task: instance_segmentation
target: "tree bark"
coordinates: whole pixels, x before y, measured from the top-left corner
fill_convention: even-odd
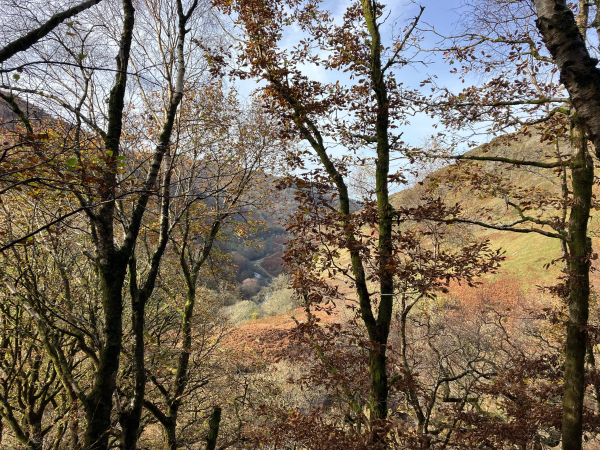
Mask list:
[[[585,388],[584,374],[586,347],[586,330],[589,312],[589,277],[591,241],[587,236],[587,232],[594,177],[593,163],[587,149],[588,136],[594,144],[596,155],[600,154],[600,71],[596,66],[598,61],[590,56],[580,30],[583,19],[576,21],[573,13],[564,0],[534,0],[538,18],[536,24],[542,35],[544,42],[554,59],[560,73],[560,81],[565,85],[576,112],[572,119],[572,136],[573,156],[572,163],[573,201],[569,223],[569,234],[567,240],[569,252],[569,314],[565,352],[565,365],[562,430],[564,450],[582,450],[583,410]]]
[[[131,301],[131,326],[134,338],[134,346],[132,358],[133,372],[133,392],[132,397],[129,402],[130,407],[125,407],[119,418],[122,431],[121,444],[121,448],[125,450],[132,450],[136,448],[139,433],[138,433],[140,422],[146,383],[145,370],[145,353],[144,349],[145,341],[144,337],[145,321],[145,304],[147,299],[140,292],[138,288],[137,271],[137,260],[133,254],[129,263],[129,270]]]
[[[167,448],[170,450],[177,450],[178,445],[176,433],[176,422],[172,421],[163,424],[164,431],[167,441]]]
[[[569,222],[569,234],[567,238],[569,253],[569,303],[568,308],[569,314],[565,352],[565,364],[562,429],[564,450],[578,450],[582,448],[584,394],[585,388],[585,361],[587,345],[586,327],[588,322],[590,289],[589,280],[591,240],[587,235],[587,227],[589,219],[594,175],[593,161],[587,150],[587,139],[583,126],[575,115],[573,119],[572,142],[573,151],[572,160],[573,201]]]
[[[70,414],[69,426],[70,436],[70,448],[73,450],[80,450],[79,433],[79,417],[78,400],[76,396],[70,395],[70,400],[72,407]]]
[[[389,136],[389,103],[381,57],[382,43],[373,2],[366,0],[362,0],[363,13],[371,38],[371,51],[370,72],[372,85],[377,101],[376,133],[377,147],[376,180],[376,187],[377,209],[379,217],[378,226],[379,235],[378,242],[379,258],[378,262],[380,281],[380,300],[377,320],[373,330],[369,334],[375,345],[369,355],[369,368],[372,386],[371,391],[371,420],[387,419],[388,382],[386,353],[392,315],[394,287],[393,273],[386,268],[393,260],[392,228],[393,224],[393,209],[389,201],[389,194],[388,183],[390,151]]]
[[[207,436],[207,442],[205,450],[215,450],[219,432],[219,428],[221,417],[221,407],[214,407],[209,424],[209,432]]]
[[[156,151],[156,155],[166,155],[162,193],[160,238],[157,247],[152,257],[149,273],[142,288],[138,290],[136,280],[132,295],[132,326],[135,338],[134,351],[134,392],[130,407],[123,413],[121,422],[123,429],[122,450],[135,450],[139,435],[139,428],[143,409],[146,383],[144,354],[145,346],[144,332],[145,328],[145,306],[154,290],[159,271],[160,263],[166,247],[170,231],[169,211],[171,194],[171,165],[170,148],[173,129],[179,106],[183,97],[184,89],[185,72],[184,45],[187,32],[186,24],[198,5],[198,0],[194,1],[187,13],[184,12],[181,0],[177,0],[178,22],[178,31],[177,53],[178,69],[175,87],[168,106],[165,120]]]
[[[86,428],[84,439],[84,448],[91,450],[102,450],[107,448],[109,437],[108,433],[111,424],[112,400],[115,389],[122,343],[122,291],[127,261],[124,254],[113,251],[107,254],[108,258],[105,264],[99,263],[103,310],[104,314],[103,343],[99,356],[99,364],[96,372],[93,386],[85,401]]]
[[[560,73],[560,80],[566,88],[579,117],[585,128],[589,138],[594,144],[596,155],[600,155],[600,71],[597,67],[597,60],[591,57],[587,49],[586,44],[580,32],[573,13],[567,5],[566,0],[534,0],[538,18],[536,24],[543,37],[543,41],[554,59]]]
[[[115,203],[113,192],[116,185],[116,156],[118,156],[122,126],[122,118],[127,80],[127,72],[135,19],[135,11],[132,0],[122,0],[124,15],[121,38],[117,60],[117,71],[114,84],[109,97],[107,132],[104,141],[106,151],[112,152],[113,160],[105,172],[103,178],[107,188],[102,199],[106,202],[99,210],[93,224],[97,231],[97,250],[96,263],[100,279],[101,300],[104,316],[103,343],[100,351],[98,368],[95,374],[93,387],[85,399],[84,406],[87,424],[84,439],[84,448],[91,450],[105,450],[108,446],[113,394],[116,388],[116,380],[122,343],[122,290],[132,245],[117,250],[114,233],[114,219]]]

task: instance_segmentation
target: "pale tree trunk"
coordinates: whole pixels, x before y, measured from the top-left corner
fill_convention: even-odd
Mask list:
[[[587,235],[587,228],[591,203],[594,170],[593,163],[587,149],[588,135],[594,145],[597,155],[600,151],[600,70],[596,67],[597,61],[590,56],[580,30],[587,21],[587,10],[582,10],[577,21],[564,0],[534,0],[538,18],[536,23],[546,45],[559,69],[561,82],[565,85],[576,112],[572,120],[572,154],[573,200],[569,222],[568,246],[569,252],[569,314],[565,352],[565,365],[562,430],[564,450],[582,450],[583,410],[585,390],[585,376],[586,332],[589,310],[589,259],[591,252],[591,242]]]
[[[538,18],[536,23],[543,37],[544,43],[552,55],[560,73],[560,80],[565,86],[569,94],[571,101],[577,112],[578,116],[586,130],[588,137],[594,144],[596,154],[600,153],[600,71],[597,67],[597,61],[590,56],[573,14],[564,0],[534,0]]]

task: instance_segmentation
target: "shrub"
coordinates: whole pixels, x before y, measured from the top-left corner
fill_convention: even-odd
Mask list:
[[[239,302],[234,305],[223,308],[223,311],[226,316],[228,316],[232,324],[236,325],[242,322],[250,320],[254,313],[258,313],[260,317],[259,306],[253,302],[248,300],[243,301]]]
[[[267,300],[260,306],[265,316],[272,316],[282,314],[289,311],[297,306],[297,305],[293,297],[293,291],[290,289],[284,289],[280,290],[277,290],[271,293]]]
[[[251,298],[251,300],[244,300],[237,303],[232,306],[228,306],[223,309],[224,314],[229,317],[230,321],[235,325],[247,320],[278,315],[285,313],[298,306],[299,303],[293,294],[292,290],[288,288],[289,276],[282,274],[273,280],[268,287],[261,288],[259,279],[251,278],[244,280],[240,289],[245,298]]]
[[[246,278],[240,287],[240,291],[245,299],[251,298],[255,296],[261,290],[261,286],[259,280],[255,278]]]
[[[332,405],[332,397],[323,386],[314,386],[309,389],[303,389],[302,380],[310,375],[310,366],[305,363],[297,364],[287,360],[283,360],[269,366],[267,371],[260,374],[255,378],[255,386],[262,402],[287,410],[292,408],[304,414],[308,414],[315,408],[323,407],[326,412]]]

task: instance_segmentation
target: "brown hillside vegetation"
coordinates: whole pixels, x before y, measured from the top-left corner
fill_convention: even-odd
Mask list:
[[[285,0],[3,0],[0,12],[0,449],[17,450],[600,450],[600,277],[598,261],[600,194],[600,0],[463,0],[428,2]]]
[[[420,368],[413,381],[426,393],[435,383],[437,359],[431,355],[447,352],[473,352],[462,346],[475,346],[481,354],[493,348],[495,364],[506,364],[507,370],[521,358],[536,358],[553,347],[561,347],[563,340],[559,325],[564,318],[564,305],[543,288],[554,285],[563,268],[560,245],[557,241],[534,233],[517,234],[507,231],[492,230],[469,224],[455,224],[443,232],[444,245],[460,246],[474,240],[489,239],[493,247],[502,248],[507,256],[496,273],[483,278],[475,286],[451,281],[445,292],[418,307],[410,314],[412,346],[408,364]],[[392,196],[392,203],[396,208],[418,205],[425,197],[440,196],[449,204],[458,204],[463,207],[463,217],[496,225],[515,221],[515,215],[502,196],[507,185],[524,197],[556,196],[560,194],[560,184],[555,181],[556,173],[551,169],[507,168],[506,164],[494,162],[472,162],[450,165],[429,175],[422,183]],[[341,279],[329,280],[336,287],[339,296],[331,315],[320,313],[318,324],[324,334],[318,339],[319,330],[307,341],[298,340],[297,324],[289,314],[246,322],[234,330],[227,344],[238,350],[245,350],[258,360],[271,364],[284,360],[291,364],[310,364],[312,368],[312,383],[328,385],[330,376],[340,383],[351,383],[342,376],[343,362],[324,358],[339,371],[336,375],[318,368],[320,362],[310,359],[311,339],[316,339],[326,355],[325,349],[348,356],[342,342],[359,338],[355,333],[354,303],[355,295]],[[467,156],[491,156],[512,159],[528,158],[543,162],[555,157],[555,147],[539,143],[539,136],[511,135],[470,151]],[[510,405],[495,405],[491,399],[510,386],[523,373],[507,372],[497,387],[471,380],[467,395],[480,394],[480,409],[493,416],[504,410],[516,420],[518,415]],[[474,195],[472,189],[464,188],[458,180],[474,172],[493,175],[497,181],[502,175],[504,185],[486,195]],[[480,416],[464,413],[465,424],[473,420],[473,430],[461,438],[467,446],[474,445],[482,439],[494,440],[511,428],[511,418],[504,428],[495,430],[487,424],[483,435],[475,430],[482,425]],[[538,360],[527,370],[545,370],[539,385],[527,380],[518,388],[526,392],[551,394],[544,385],[546,376],[551,387],[560,369]],[[549,404],[545,410],[531,404],[531,416],[540,415],[550,425],[541,435],[550,445],[554,435],[552,429],[560,416],[559,410]],[[402,349],[402,331],[393,327],[390,346],[390,359],[403,358],[394,348]],[[450,412],[442,402],[436,413],[437,406],[423,413],[430,414],[433,421]],[[527,428],[514,435],[515,441],[530,439],[531,433],[540,433],[533,428]],[[537,213],[541,219],[556,214],[551,204]],[[434,246],[433,232],[422,235],[426,249]],[[435,230],[437,224],[418,223],[423,230]],[[592,272],[593,287],[599,280],[597,272]],[[339,259],[341,264],[349,262],[343,251]],[[595,449],[598,442],[590,441],[585,448]],[[465,362],[458,358],[451,362],[459,367]],[[332,332],[336,341],[328,341],[327,332]],[[498,356],[497,351],[506,352],[506,359]],[[300,310],[293,312],[301,318]],[[401,411],[407,407],[396,406]]]
[[[312,348],[298,346],[291,338],[291,334],[295,331],[297,321],[306,321],[306,313],[301,307],[287,313],[262,319],[251,320],[243,323],[231,330],[226,340],[226,345],[239,352],[246,353],[260,361],[272,363],[283,359],[298,363],[312,353]],[[321,312],[315,312],[316,316],[324,323],[333,323],[339,321],[338,317]]]
[[[534,205],[539,198],[550,198],[555,200],[534,211],[533,215],[541,219],[548,218],[558,213],[557,205],[561,190],[561,180],[555,169],[521,166],[512,166],[498,161],[462,161],[457,164],[451,164],[428,175],[420,184],[392,196],[393,206],[417,206],[425,197],[434,196],[441,198],[448,205],[458,204],[462,209],[461,218],[483,222],[498,226],[511,223],[520,217],[507,202],[513,198],[527,198]],[[502,248],[506,253],[507,260],[503,263],[500,273],[523,280],[524,284],[531,284],[532,279],[541,282],[552,282],[562,268],[555,265],[546,270],[544,266],[561,257],[560,243],[535,233],[516,233],[485,228],[480,226],[464,224],[456,224],[461,228],[455,232],[455,236],[471,235],[476,238],[489,238],[493,246]],[[465,153],[465,157],[499,157],[514,161],[525,160],[540,162],[554,161],[557,157],[568,159],[572,148],[563,141],[558,148],[553,142],[540,142],[540,136],[517,133],[499,137],[486,144]],[[481,178],[469,183],[469,177],[475,173]],[[593,220],[590,225],[593,231],[598,226]],[[594,192],[600,192],[600,187],[596,186]],[[551,231],[546,225],[540,228]]]
[[[282,257],[284,252],[278,252],[263,259],[261,263],[261,267],[267,271],[270,275],[274,277],[278,275],[283,272],[283,267],[284,261]]]
[[[561,256],[559,242],[534,234],[520,235],[506,231],[490,230],[474,225],[458,225],[445,238],[458,244],[463,240],[489,238],[493,247],[504,249],[506,257],[497,274],[483,280],[483,285],[474,287],[452,283],[446,296],[461,304],[460,311],[473,310],[473,302],[480,303],[485,298],[494,299],[496,305],[505,308],[515,307],[519,300],[527,296],[543,298],[540,288],[555,281],[561,269],[560,263],[545,267]],[[431,174],[421,183],[392,196],[392,205],[412,206],[418,204],[425,195],[441,195],[447,203],[458,203],[466,210],[465,216],[475,219],[481,218],[482,203],[497,224],[514,218],[514,213],[507,208],[504,200],[497,198],[473,198],[472,192],[459,188],[454,180],[459,170],[468,172],[474,170],[500,175],[506,173],[510,181],[520,188],[535,191],[547,190],[555,194],[558,188],[552,181],[555,176],[552,169],[519,169],[508,170],[505,164],[494,162],[478,162],[465,166],[450,165]],[[542,162],[553,157],[554,146],[550,144],[540,144],[538,136],[511,135],[467,152],[468,156],[497,156],[512,159],[527,158]],[[235,334],[237,343],[238,338],[260,353],[257,342],[265,342],[265,348],[272,348],[274,334],[267,332],[270,326],[278,330],[292,328],[293,324],[288,313],[280,316],[248,322],[239,327],[243,332]],[[322,315],[321,319],[328,322],[344,320],[339,314],[345,315],[344,308],[341,303],[339,308],[335,309],[336,315]],[[334,283],[343,294],[352,298],[352,292],[340,281]],[[270,259],[280,258],[281,252],[264,259],[261,263],[266,270]],[[431,192],[430,187],[434,183],[443,187]],[[600,274],[594,271],[594,281],[599,281]],[[283,339],[281,348],[287,348],[287,343]],[[264,351],[272,357],[273,351]],[[562,151],[568,153],[568,146]]]

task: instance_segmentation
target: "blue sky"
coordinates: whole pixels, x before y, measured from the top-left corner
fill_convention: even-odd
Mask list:
[[[400,0],[390,0],[386,4],[390,14],[382,32],[383,36],[391,36],[391,24],[395,22],[401,26],[416,16],[419,10],[419,4],[426,7],[421,19],[421,26],[427,28],[427,24],[435,26],[436,30],[449,36],[454,30],[455,24],[459,19],[459,13],[461,2],[456,0],[426,0],[420,3]],[[459,89],[463,86],[457,76],[449,73],[452,67],[446,64],[439,55],[430,53],[420,55],[418,59],[427,59],[427,65],[420,64],[404,67],[397,75],[397,79],[409,88],[418,88],[421,81],[429,75],[437,75],[444,85],[453,90]],[[424,139],[435,131],[432,127],[433,122],[429,117],[413,117],[410,125],[404,136],[411,145],[419,145]],[[308,66],[304,68],[308,77],[325,82],[333,82],[339,79],[342,82],[349,81],[342,72],[325,71],[322,67]],[[327,0],[323,2],[323,7],[333,13],[334,17],[339,20],[348,6],[351,2],[347,0]],[[283,36],[281,47],[290,48],[297,43],[301,34],[297,29]],[[249,95],[257,85],[253,80],[238,84],[243,95]],[[423,47],[433,48],[440,39],[426,32]]]
[[[425,9],[420,22],[420,27],[427,29],[431,26],[435,27],[436,31],[445,35],[451,35],[456,31],[457,23],[460,18],[461,6],[461,0],[425,0],[419,3],[406,0],[389,0],[386,4],[390,14],[382,30],[382,37],[390,38],[392,24],[397,23],[396,27],[401,29],[418,14],[419,6],[423,5]],[[427,64],[416,64],[402,68],[397,74],[397,80],[401,82],[408,88],[419,88],[419,84],[430,75],[437,75],[440,84],[454,91],[458,91],[464,87],[457,75],[450,74],[450,70],[455,67],[445,63],[440,55],[432,53],[418,55],[417,60],[426,60]],[[432,128],[436,120],[422,114],[409,119],[411,124],[398,129],[403,133],[403,140],[413,146],[421,146],[426,139],[441,130]],[[320,66],[304,66],[305,74],[313,79],[324,82],[334,82],[339,79],[341,83],[351,82],[345,74],[337,71],[326,71]],[[322,7],[329,10],[337,20],[340,20],[351,0],[325,0]],[[302,34],[298,29],[292,29],[282,37],[281,47],[290,48],[297,44]],[[424,33],[424,40],[421,44],[423,48],[434,48],[441,38],[429,33]],[[238,84],[242,95],[249,95],[256,86],[256,82],[250,80]],[[338,154],[343,153],[343,149],[338,147],[333,153]]]

